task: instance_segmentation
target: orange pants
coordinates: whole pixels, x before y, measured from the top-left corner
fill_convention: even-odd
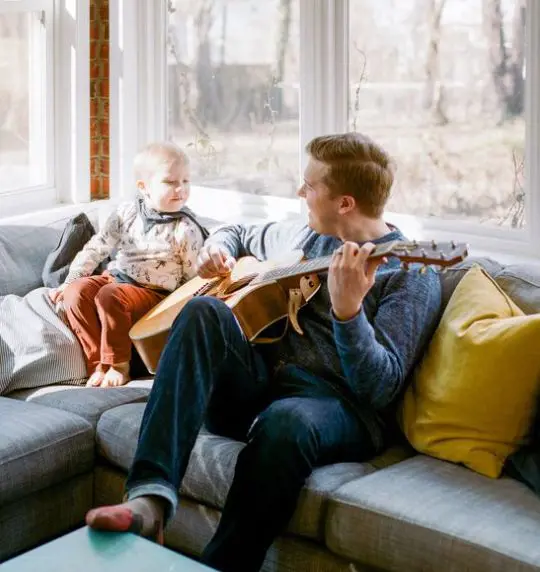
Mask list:
[[[117,283],[107,272],[102,275],[77,279],[66,287],[63,298],[66,315],[72,330],[80,342],[86,359],[88,376],[92,374],[100,363],[108,365],[129,362],[131,357],[131,343],[129,332],[131,326],[163,298],[163,294],[146,288],[124,283]]]

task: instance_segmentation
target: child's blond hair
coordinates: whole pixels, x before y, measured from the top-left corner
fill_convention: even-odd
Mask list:
[[[189,159],[186,153],[178,146],[172,142],[168,141],[162,142],[154,142],[147,145],[136,155],[134,162],[134,169],[136,180],[146,180],[150,174],[156,170],[160,166],[164,164],[171,164],[179,161],[185,165],[189,165]]]

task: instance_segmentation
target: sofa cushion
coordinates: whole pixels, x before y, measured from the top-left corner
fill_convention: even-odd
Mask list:
[[[508,265],[501,270],[496,276],[496,280],[499,285],[526,314],[540,313],[540,266],[526,265]]]
[[[34,390],[19,391],[11,393],[8,397],[19,400],[24,400],[43,405],[56,408],[76,414],[85,419],[95,427],[99,419],[104,412],[115,407],[129,403],[137,403],[146,401],[151,388],[151,380],[145,384],[141,383],[122,387],[110,388],[76,388],[72,386],[51,386]]]
[[[92,470],[94,458],[94,433],[90,423],[74,414],[32,403],[26,403],[0,396],[0,506],[77,475]]]
[[[495,480],[484,477],[465,468],[424,456],[419,456],[345,485],[333,494],[329,502],[326,533],[326,542],[329,548],[339,554],[388,571],[419,570],[439,570],[443,561],[445,570],[489,572],[524,571],[538,571],[540,567],[540,499],[523,485],[509,478]]]
[[[56,288],[63,284],[68,274],[70,266],[75,257],[95,233],[94,227],[85,213],[80,213],[69,220],[54,250],[50,252],[45,261],[42,272],[42,278],[44,286],[52,288]]]
[[[223,508],[232,480],[237,457],[245,444],[227,438],[215,435],[203,430],[197,439],[181,489],[182,495],[219,509]],[[290,531],[300,535],[316,539],[322,539],[327,499],[330,493],[345,483],[376,471],[375,465],[368,463],[342,463],[316,469],[308,480],[299,500],[298,507],[289,526]],[[115,408],[103,414],[97,426],[97,441],[99,454],[115,465],[127,471],[134,456],[141,421],[144,409],[144,404],[132,404]],[[380,466],[404,457],[394,452],[377,458],[376,462]]]
[[[439,273],[442,292],[442,308],[446,306],[453,292],[458,284],[465,275],[469,269],[475,265],[481,266],[486,272],[492,276],[496,276],[504,267],[498,262],[490,258],[482,257],[471,257],[454,266],[448,268],[443,272]]]
[[[88,472],[70,479],[61,481],[51,486],[36,492],[7,505],[2,506],[0,512],[0,562],[24,550],[30,549],[54,537],[68,532],[81,525],[87,512],[93,505],[93,496],[94,484],[93,473]],[[34,569],[43,570],[38,564]]]
[[[60,234],[58,230],[53,228],[33,226],[20,226],[0,225],[0,296],[11,294],[23,296],[30,291],[43,285],[41,274],[44,262],[49,253],[57,244]]]

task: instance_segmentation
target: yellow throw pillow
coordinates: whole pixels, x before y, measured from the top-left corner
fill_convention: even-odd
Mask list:
[[[482,474],[491,477],[499,477],[506,458],[524,442],[534,413],[540,377],[540,314],[525,315],[515,304],[479,266],[474,266],[467,272],[454,291],[445,310],[440,323],[405,395],[401,410],[401,426],[411,445],[419,452],[456,463],[461,463]]]

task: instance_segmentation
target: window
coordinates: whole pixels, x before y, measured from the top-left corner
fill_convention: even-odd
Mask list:
[[[51,148],[45,144],[53,128],[51,79],[53,70],[48,68],[51,62],[52,42],[52,18],[47,22],[47,11],[25,8],[26,2],[1,2],[0,7],[0,192],[51,184],[48,166],[53,158]],[[50,2],[42,2],[43,6],[49,9],[49,18],[52,14]]]
[[[21,214],[63,202],[89,201],[89,36],[88,32],[89,0],[0,0],[0,217]]]
[[[474,248],[540,256],[540,57],[540,3],[531,0],[303,0],[150,0],[140,5],[138,50],[135,58],[124,59],[123,74],[130,73],[137,89],[138,146],[153,138],[170,137],[192,150],[195,167],[193,181],[213,193],[200,193],[196,207],[212,203],[213,211],[224,215],[233,194],[239,203],[250,206],[242,214],[251,215],[251,205],[277,200],[297,203],[294,194],[304,160],[303,147],[314,135],[351,130],[363,131],[382,144],[397,159],[398,169],[388,215],[414,238],[456,238],[469,241]],[[133,69],[145,79],[134,82]],[[223,188],[223,201],[215,191]],[[134,138],[125,136],[126,146]]]
[[[398,161],[397,177],[389,207],[392,211],[424,217],[466,221],[480,225],[503,228],[513,231],[522,229],[526,226],[524,167],[525,143],[525,66],[526,4],[525,0],[417,0],[409,2],[350,0],[350,129],[363,131],[381,143]]]
[[[193,179],[197,184],[217,188],[233,189],[251,194],[294,197],[298,188],[299,158],[299,0],[172,0],[168,3],[167,66],[168,136],[188,151],[192,158]]]

